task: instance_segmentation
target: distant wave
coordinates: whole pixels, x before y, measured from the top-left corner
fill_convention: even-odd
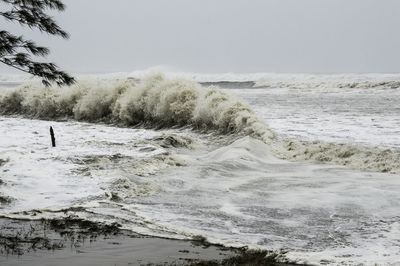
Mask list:
[[[196,73],[174,72],[164,72],[167,77],[190,79],[206,85],[217,85],[223,88],[279,88],[302,89],[330,89],[341,88],[339,89],[356,88],[364,89],[371,88],[395,89],[400,87],[400,74],[310,74],[298,74],[276,73],[224,73],[214,74]],[[137,71],[130,73],[115,73],[112,77],[121,77],[128,76],[140,79],[153,71],[151,68],[150,70]]]
[[[375,88],[382,89],[395,89],[400,88],[400,76],[394,75],[313,75],[268,74],[261,75],[257,76],[250,75],[246,80],[246,76],[242,76],[237,80],[234,79],[230,80],[229,79],[223,80],[224,76],[210,78],[212,81],[200,81],[204,79],[199,76],[198,78],[200,83],[207,86],[212,85],[218,86],[222,88],[240,89],[241,88],[269,88],[278,89],[280,88],[291,89],[369,89]]]
[[[357,88],[364,89],[371,88],[394,89],[400,88],[400,74],[298,74],[276,73],[219,73],[213,74],[199,73],[162,71],[163,75],[171,79],[181,79],[192,80],[206,86],[214,85],[223,88],[278,88],[301,89],[324,89],[326,88],[333,89],[337,88],[342,89]],[[150,68],[150,69],[131,72],[127,72],[100,74],[80,74],[74,75],[80,79],[94,79],[106,81],[113,79],[118,79],[123,80],[127,78],[131,78],[137,80],[145,79],[150,76],[160,72],[156,69]],[[26,75],[8,75],[4,74],[0,76],[0,86],[20,84],[25,82],[40,81],[38,78]]]
[[[256,82],[254,81],[216,81],[214,82],[199,82],[201,85],[206,86],[217,86],[221,88],[233,88],[237,89],[244,88],[253,88],[256,84]]]
[[[389,89],[395,89],[400,88],[400,80],[364,80],[360,81],[356,80],[339,80],[327,80],[318,79],[314,80],[306,80],[298,81],[300,80],[288,81],[264,80],[257,81],[253,87],[258,88],[278,88],[301,89],[368,89],[372,88]]]
[[[0,90],[0,114],[7,115],[22,115],[29,118],[48,119],[74,119],[81,121],[100,122],[118,124],[126,126],[149,126],[157,128],[180,127],[190,127],[201,130],[215,130],[223,134],[246,135],[261,139],[266,143],[274,146],[273,150],[282,158],[293,160],[311,160],[321,162],[329,162],[361,169],[384,172],[400,173],[400,151],[353,146],[355,145],[303,141],[275,138],[274,134],[263,121],[258,118],[250,107],[241,101],[213,86],[205,88],[198,83],[179,78],[167,78],[160,74],[155,74],[139,80],[135,79],[98,80],[94,79],[83,81],[69,88],[62,88],[56,87],[44,88],[40,85],[33,83],[12,89]],[[374,86],[387,86],[377,82]]]

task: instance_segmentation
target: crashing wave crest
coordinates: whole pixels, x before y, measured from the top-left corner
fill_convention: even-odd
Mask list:
[[[250,107],[231,96],[213,87],[203,88],[197,83],[181,79],[166,79],[162,74],[156,74],[148,77],[138,82],[132,79],[105,81],[82,81],[70,88],[61,88],[57,87],[45,88],[36,84],[29,84],[16,89],[3,91],[0,95],[0,113],[8,115],[18,114],[33,118],[52,119],[73,118],[80,121],[99,121],[113,123],[118,123],[129,126],[138,124],[153,126],[158,128],[180,126],[191,126],[197,129],[216,130],[226,134],[233,133],[239,133],[256,137],[268,142],[273,138],[273,134],[264,123],[259,120]]]

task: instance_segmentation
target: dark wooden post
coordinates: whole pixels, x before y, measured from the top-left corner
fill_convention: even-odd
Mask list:
[[[50,135],[51,137],[52,147],[56,147],[55,137],[53,128],[50,126]]]

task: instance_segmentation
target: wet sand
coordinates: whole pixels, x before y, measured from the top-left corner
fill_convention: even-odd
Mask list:
[[[211,245],[201,239],[193,241],[174,240],[143,236],[119,229],[117,225],[105,225],[72,218],[71,219],[42,221],[16,220],[5,218],[0,218],[0,265],[5,266],[27,265],[32,266],[43,266],[58,265],[62,266],[79,265],[91,266],[122,265],[283,265],[275,262],[275,255],[266,256],[266,252],[253,252],[240,249],[233,249],[215,245]]]

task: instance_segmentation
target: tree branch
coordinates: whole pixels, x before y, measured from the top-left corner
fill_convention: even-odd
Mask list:
[[[74,78],[62,71],[60,71],[56,65],[52,63],[42,63],[31,60],[31,55],[44,57],[49,54],[49,48],[38,46],[33,41],[24,39],[23,36],[17,36],[10,33],[8,31],[0,30],[0,62],[6,65],[14,68],[20,71],[41,77],[44,85],[49,86],[51,81],[59,85],[70,85],[75,82]],[[0,16],[3,16],[6,20],[19,22],[22,25],[31,28],[36,28],[51,35],[56,35],[65,38],[69,37],[68,33],[61,29],[53,18],[43,12],[47,9],[54,9],[59,11],[63,11],[65,7],[63,3],[59,0],[0,0],[2,2],[11,5],[8,11],[0,11]]]

